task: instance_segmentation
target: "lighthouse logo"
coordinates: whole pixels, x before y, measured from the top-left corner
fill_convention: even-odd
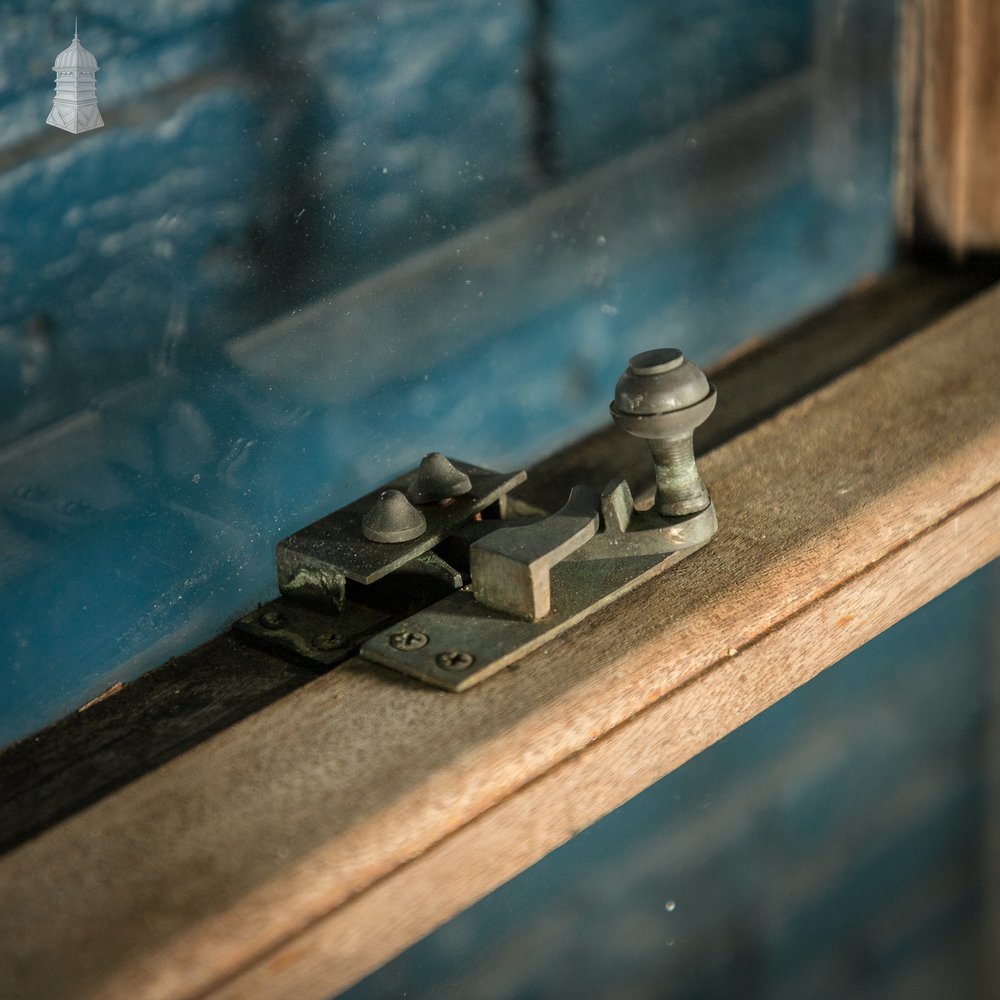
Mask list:
[[[102,127],[104,123],[97,105],[96,86],[96,73],[99,68],[95,56],[81,44],[76,26],[71,45],[56,57],[53,69],[56,75],[55,98],[46,123],[73,133],[78,133]]]

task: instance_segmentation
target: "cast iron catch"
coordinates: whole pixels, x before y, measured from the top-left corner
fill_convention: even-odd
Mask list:
[[[713,411],[717,395],[700,369],[676,349],[658,349],[634,356],[617,384],[611,414],[626,433],[648,440],[655,470],[656,494],[650,507],[636,508],[628,483],[619,477],[599,492],[587,486],[574,486],[564,507],[548,516],[520,516],[508,496],[527,474],[503,475],[433,453],[411,472],[284,539],[277,547],[278,580],[282,596],[238,622],[235,628],[248,638],[328,667],[360,651],[364,657],[448,690],[464,690],[513,662],[600,607],[705,545],[717,531],[716,512],[696,467],[692,433]]]

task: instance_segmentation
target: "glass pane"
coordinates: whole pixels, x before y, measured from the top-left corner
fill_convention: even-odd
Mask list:
[[[277,539],[405,469],[431,449],[500,469],[520,466],[603,422],[615,378],[631,352],[674,343],[705,365],[887,268],[893,255],[892,173],[895,4],[868,2],[575,0],[199,0],[179,5],[93,0],[81,12],[80,41],[97,58],[96,91],[105,126],[76,135],[44,124],[52,99],[52,61],[72,38],[69,9],[19,0],[3,10],[0,149],[0,630],[8,639],[0,666],[0,745],[23,735],[209,636],[275,592],[272,549]]]

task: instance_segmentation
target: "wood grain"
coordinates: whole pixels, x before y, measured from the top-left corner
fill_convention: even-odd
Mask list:
[[[856,587],[842,588],[807,606],[802,613],[733,655],[720,658],[691,684],[684,685],[525,787],[307,930],[212,995],[223,999],[320,995],[315,984],[323,984],[328,993],[348,985],[427,933],[426,914],[438,914],[438,922],[464,909],[666,774],[759,713],[762,687],[772,703],[916,609],[970,572],[968,560],[955,559],[951,533],[967,534],[970,546],[987,543],[1000,517],[1000,489],[982,499],[926,533],[873,568]],[[385,920],[404,898],[408,905],[390,921]],[[932,566],[940,575],[930,582],[926,571]],[[883,599],[891,589],[894,598],[891,610]],[[380,948],[373,950],[371,937],[378,931]]]
[[[1000,168],[1000,6],[993,0],[905,0],[903,7],[900,221],[903,235],[918,244],[940,247],[959,257],[973,251],[988,251],[1000,248],[1000,190],[995,179]]]
[[[0,982],[12,997],[323,997],[355,979],[490,889],[1000,552],[1000,291],[994,291],[712,452],[702,466],[720,515],[720,534],[710,546],[491,681],[459,697],[433,690],[358,661],[320,678],[8,854],[0,865]]]

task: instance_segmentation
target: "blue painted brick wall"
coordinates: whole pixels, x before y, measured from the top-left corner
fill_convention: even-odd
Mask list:
[[[161,120],[144,125],[103,128],[66,144],[41,160],[31,160],[0,174],[0,257],[8,262],[0,276],[0,300],[7,324],[17,327],[35,318],[45,332],[45,358],[22,384],[23,393],[8,393],[0,401],[0,421],[18,425],[18,418],[35,399],[50,403],[57,412],[85,405],[96,393],[147,370],[172,367],[193,335],[203,344],[242,328],[246,268],[239,265],[240,242],[256,211],[255,199],[265,167],[264,157],[252,139],[262,126],[261,109],[247,93],[233,87],[218,87],[188,98]],[[217,265],[228,252],[232,266]]]
[[[568,7],[524,2],[360,0],[335,2],[194,0],[170,7],[107,1],[80,9],[82,35],[104,66],[97,80],[107,128],[76,137],[42,125],[51,95],[50,65],[72,23],[65,5],[44,14],[17,7],[26,38],[17,58],[42,57],[42,69],[2,100],[36,102],[38,131],[0,146],[0,581],[0,630],[16,637],[1,668],[0,743],[16,738],[212,634],[274,591],[274,541],[400,471],[429,450],[443,450],[498,467],[521,465],[606,420],[606,398],[626,356],[653,343],[673,341],[706,365],[739,342],[793,319],[888,265],[892,254],[892,4],[837,0],[855,11],[833,54],[871,35],[864,66],[819,59],[795,17],[777,0],[757,32],[714,33],[723,8],[677,7],[716,64],[700,103],[677,105],[683,129],[672,118],[623,114],[636,90],[684,85],[690,66],[657,58],[658,45],[677,47],[671,22],[641,0],[620,6],[635,49],[609,37],[602,96],[559,80]],[[541,170],[537,130],[546,125],[564,166],[592,120],[605,163],[563,185]],[[832,72],[838,85],[859,87],[859,119],[826,114],[819,77]],[[577,33],[594,44],[609,8],[580,0]],[[261,354],[244,335],[277,315],[286,332]],[[721,127],[713,108],[744,89],[753,94]],[[775,31],[795,58],[760,62]],[[534,87],[547,58],[554,102],[540,104]],[[847,153],[815,170],[815,151],[831,146]]]
[[[813,10],[801,0],[763,0],[750,4],[733,4],[726,0],[675,0],[669,3],[622,3],[618,0],[553,0],[551,56],[556,92],[554,120],[557,164],[570,175],[609,159],[655,135],[696,120],[725,103],[806,65],[812,54]]]
[[[528,191],[527,98],[522,78],[530,16],[529,0],[377,0],[361,3],[292,1],[276,5],[270,15],[281,45],[303,77],[303,96],[315,132],[308,153],[307,176],[316,198],[304,201],[304,225],[317,231],[328,283],[338,284],[362,271],[385,265],[521,202]]]
[[[24,3],[5,24],[0,115],[0,154],[8,152],[0,182],[0,383],[0,442],[71,411],[99,392],[144,372],[196,360],[214,344],[315,294],[401,258],[524,199],[526,188],[525,98],[519,77],[528,20],[526,3],[455,2],[269,3],[208,0],[166,8],[136,3],[90,3],[83,12],[82,39],[99,56],[98,93],[107,128],[74,137],[44,126],[53,88],[52,60],[69,41],[73,21],[57,8],[46,16]]]

